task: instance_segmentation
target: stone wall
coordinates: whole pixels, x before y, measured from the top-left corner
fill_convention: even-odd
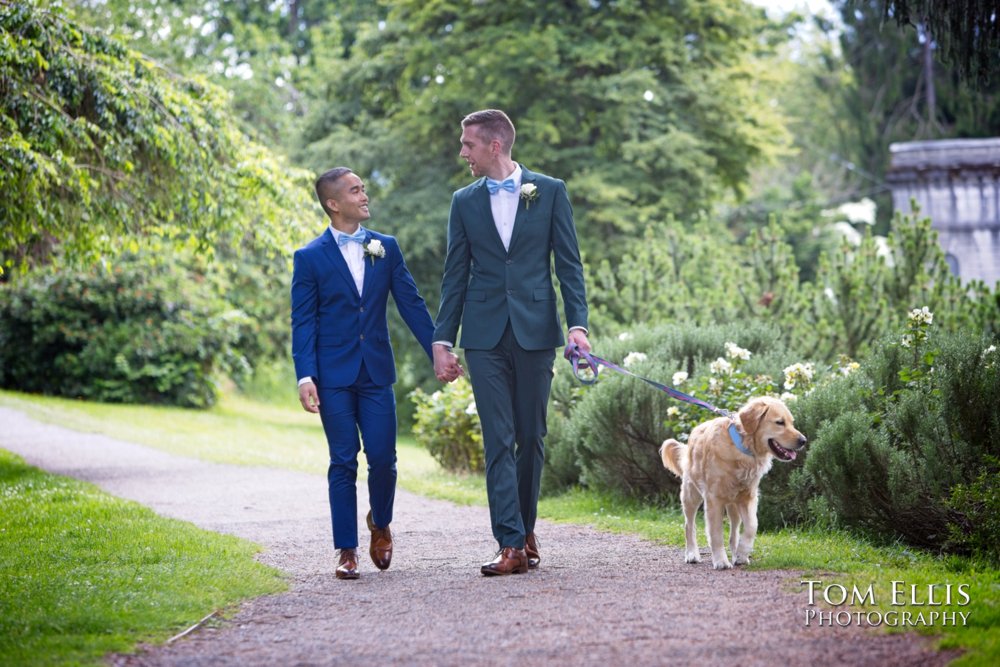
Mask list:
[[[911,210],[911,200],[915,200],[921,214],[930,217],[953,271],[965,281],[979,279],[992,286],[1000,280],[1000,138],[951,140],[896,143],[890,146],[891,160],[887,180],[891,186],[894,209],[908,214]]]

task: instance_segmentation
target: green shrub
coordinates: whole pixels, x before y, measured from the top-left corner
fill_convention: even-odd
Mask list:
[[[429,395],[417,387],[409,396],[416,405],[413,433],[418,443],[427,448],[432,457],[446,469],[455,472],[480,473],[484,471],[484,458],[481,428],[471,386],[464,376]]]
[[[965,333],[936,335],[930,327],[930,318],[921,320],[920,311],[913,311],[906,331],[880,343],[854,376],[823,397],[831,402],[825,407],[817,399],[804,403],[804,418],[818,427],[805,470],[841,524],[886,538],[901,538],[916,546],[978,550],[985,537],[972,533],[973,517],[981,514],[995,489],[983,475],[991,458],[1000,455],[1000,424],[994,407],[1000,403],[1000,364],[986,338]]]
[[[39,272],[14,285],[2,285],[3,299],[0,308],[0,386],[26,391],[112,402],[157,403],[204,408],[214,403],[217,390],[214,379],[219,372],[240,371],[245,365],[235,346],[249,324],[245,315],[217,297],[198,274],[132,257],[123,260],[111,269],[98,268],[88,272],[66,269],[51,273]]]
[[[958,484],[952,490],[947,506],[953,513],[950,525],[949,546],[956,551],[968,553],[983,559],[995,566],[1000,565],[1000,458],[988,455],[984,459],[979,475],[968,484]]]

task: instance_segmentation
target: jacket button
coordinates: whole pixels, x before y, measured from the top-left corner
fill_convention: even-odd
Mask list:
[[[361,334],[359,339],[363,341],[365,337],[364,334]]]
[[[506,262],[507,265],[511,265],[513,263],[511,259],[507,259]]]
[[[365,310],[364,306],[361,306],[360,308],[360,312],[364,312]]]
[[[513,290],[511,289],[509,289],[505,292],[509,295],[511,295],[513,294]]]

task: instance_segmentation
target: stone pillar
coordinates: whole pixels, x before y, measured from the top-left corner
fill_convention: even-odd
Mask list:
[[[911,213],[911,200],[915,201],[922,215],[930,217],[952,269],[966,282],[977,279],[982,280],[992,287],[1000,280],[1000,138],[895,143],[890,146],[891,160],[887,180],[891,187],[894,210],[906,213]]]

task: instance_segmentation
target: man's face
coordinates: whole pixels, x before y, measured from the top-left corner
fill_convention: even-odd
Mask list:
[[[499,151],[494,142],[484,140],[480,135],[479,126],[471,125],[464,128],[461,137],[461,146],[460,157],[466,160],[473,176],[478,177],[485,176],[496,162]]]
[[[338,214],[344,222],[353,223],[359,223],[370,218],[369,201],[363,181],[356,174],[348,173],[336,182],[336,188],[327,203],[330,208]]]

